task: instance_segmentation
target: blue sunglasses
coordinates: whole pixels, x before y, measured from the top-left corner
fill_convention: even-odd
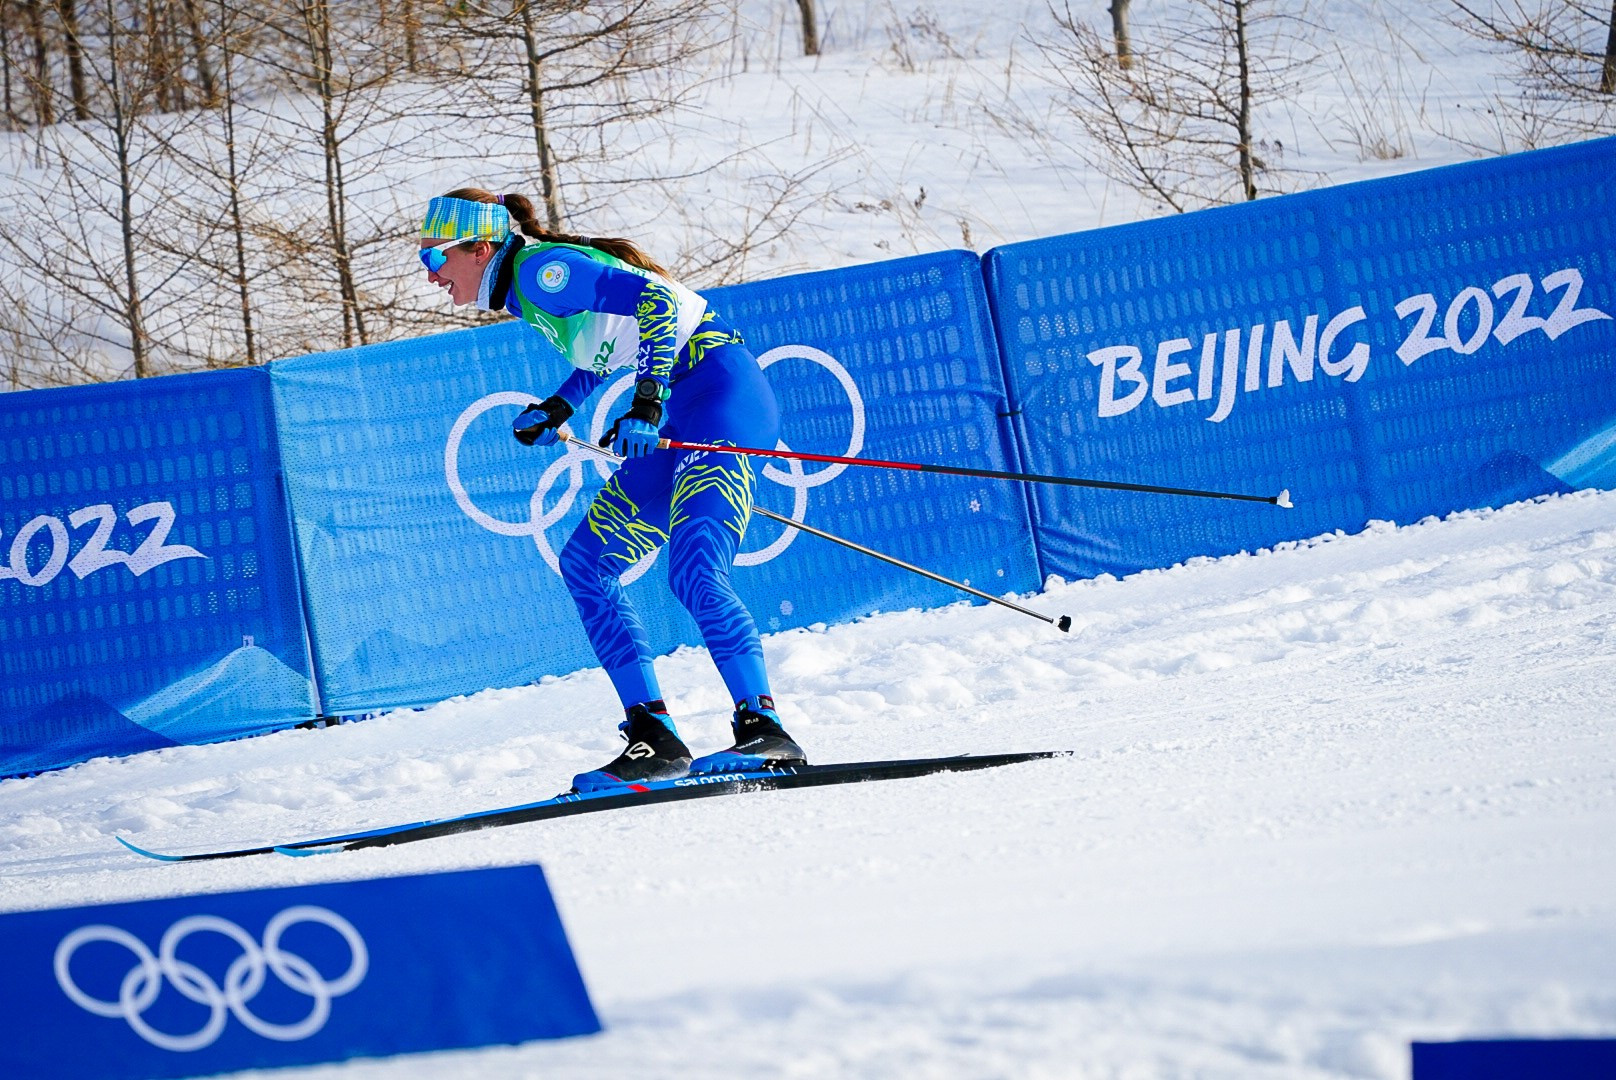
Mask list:
[[[429,247],[421,248],[419,253],[421,261],[428,271],[436,273],[441,270],[447,259],[447,249],[463,243],[474,242],[461,239],[453,239]]]

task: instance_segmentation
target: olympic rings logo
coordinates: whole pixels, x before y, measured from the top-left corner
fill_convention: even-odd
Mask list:
[[[459,453],[462,440],[474,421],[490,410],[506,404],[522,407],[537,399],[530,393],[505,391],[487,395],[467,407],[454,422],[445,448],[445,473],[448,486],[462,512],[480,527],[501,536],[531,537],[548,566],[559,574],[559,556],[547,538],[547,530],[567,515],[583,486],[586,468],[593,468],[602,481],[611,474],[609,463],[589,452],[569,445],[565,454],[551,463],[540,477],[530,502],[527,522],[506,522],[478,509],[459,477]],[[862,449],[866,423],[865,409],[859,389],[847,369],[829,354],[811,345],[782,345],[757,357],[763,369],[787,359],[804,359],[825,369],[837,380],[848,400],[852,419],[847,449],[837,456],[857,456]],[[770,462],[760,470],[765,478],[793,490],[792,518],[804,521],[808,508],[808,491],[838,477],[848,466],[837,463],[811,473],[804,470],[802,462],[788,458],[784,467]],[[585,434],[591,442],[597,442],[617,412],[616,403],[632,387],[633,376],[631,371],[605,388]],[[735,563],[745,566],[763,564],[781,555],[796,538],[796,529],[785,528],[781,535],[763,549],[740,552]],[[622,576],[624,584],[634,581],[651,567],[660,551],[641,561]],[[566,486],[549,507],[545,504],[559,482]],[[782,450],[792,449],[781,439],[775,448]]]
[[[368,973],[369,957],[364,940],[349,921],[325,908],[300,904],[281,911],[266,925],[262,946],[237,924],[217,916],[199,915],[181,919],[164,934],[155,956],[145,943],[122,928],[100,924],[85,926],[67,935],[56,948],[54,968],[58,985],[74,1003],[94,1015],[124,1019],[139,1036],[158,1048],[181,1053],[209,1047],[220,1037],[230,1014],[261,1037],[284,1042],[304,1040],[322,1029],[329,1017],[331,1000],[356,988]],[[100,1000],[84,992],[74,981],[70,968],[74,953],[85,944],[102,941],[124,946],[135,956],[135,966],[122,978],[116,1001]],[[352,956],[347,971],[334,980],[326,980],[309,961],[280,947],[281,936],[290,926],[305,922],[321,923],[342,935]],[[143,1015],[157,999],[166,980],[186,998],[209,1008],[210,1015],[199,1031],[186,1035],[173,1035],[154,1029]],[[180,942],[193,933],[217,933],[229,938],[242,948],[242,955],[231,963],[220,987],[205,971],[176,957]],[[308,1016],[294,1023],[278,1024],[262,1020],[247,1005],[262,989],[270,971],[288,987],[314,1000]]]

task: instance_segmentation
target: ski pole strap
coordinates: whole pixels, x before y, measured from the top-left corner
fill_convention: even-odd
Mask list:
[[[1275,496],[1266,496],[1026,473],[806,453],[791,451],[713,445],[661,439],[658,446],[667,448],[771,457],[839,464],[867,466],[942,474],[1103,489],[1258,502],[1293,509],[1288,488]]]

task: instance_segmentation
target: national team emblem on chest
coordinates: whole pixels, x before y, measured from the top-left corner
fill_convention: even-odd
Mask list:
[[[565,287],[570,275],[569,269],[565,263],[557,261],[548,264],[541,269],[538,278],[540,286],[543,290],[553,293],[558,292]]]

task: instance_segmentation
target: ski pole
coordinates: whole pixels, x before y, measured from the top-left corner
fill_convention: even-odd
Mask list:
[[[1275,496],[1266,496],[1026,473],[804,453],[791,451],[713,445],[661,439],[657,446],[667,448],[760,456],[850,465],[856,465],[944,474],[1116,490],[1260,502],[1287,508],[1294,508],[1287,488]]]
[[[1055,626],[1063,632],[1070,632],[1071,618],[1067,615],[1053,617],[1032,610],[911,564],[754,504],[752,511],[762,516],[848,548],[887,563]],[[557,434],[560,441],[583,448],[592,453],[616,461],[623,460],[609,450],[572,434],[564,429],[558,429]]]
[[[965,592],[991,602],[1051,624],[1064,632],[1069,632],[1071,624],[1070,616],[1052,617],[1020,606],[972,587],[918,567],[893,557],[826,532],[793,519],[754,505],[753,512],[811,534]]]

